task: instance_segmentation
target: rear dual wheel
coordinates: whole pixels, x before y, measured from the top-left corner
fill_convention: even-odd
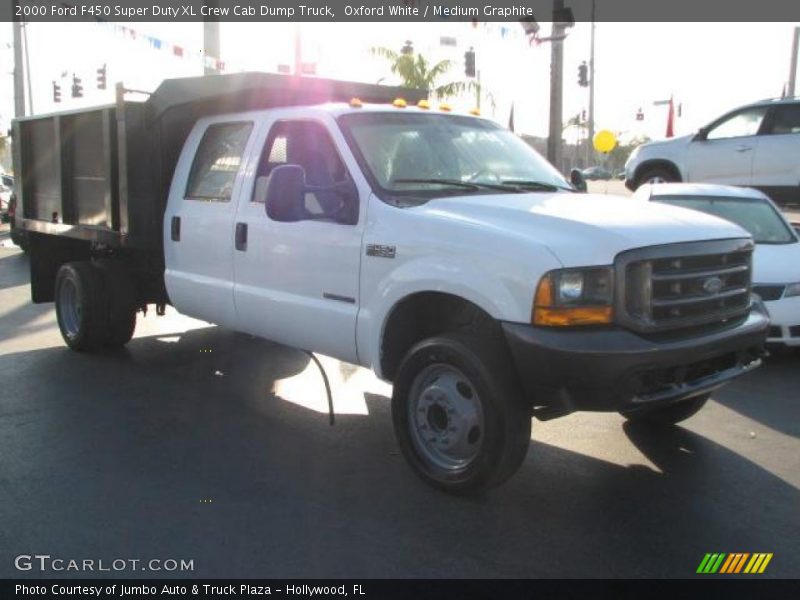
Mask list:
[[[108,261],[95,264],[88,261],[65,263],[59,270],[56,278],[55,301],[58,324],[65,343],[73,350],[91,352],[104,347],[122,346],[130,340],[134,332],[136,320],[136,305],[132,281],[121,265]]]

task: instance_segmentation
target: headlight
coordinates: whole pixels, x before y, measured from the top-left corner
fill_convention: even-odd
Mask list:
[[[548,272],[540,281],[537,288],[532,314],[532,324],[544,326],[562,326],[604,324],[611,323],[613,316],[613,267],[590,267],[577,269],[561,269]]]
[[[798,283],[787,284],[783,297],[785,298],[797,296],[800,296],[800,282]]]

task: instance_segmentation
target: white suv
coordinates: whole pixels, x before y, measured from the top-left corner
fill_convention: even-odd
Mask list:
[[[703,182],[755,187],[765,192],[778,204],[800,202],[800,98],[762,101],[731,111],[692,135],[640,145],[631,155],[626,165],[626,186],[633,191],[644,183],[685,182]]]

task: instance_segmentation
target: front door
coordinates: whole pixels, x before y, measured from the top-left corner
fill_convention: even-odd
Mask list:
[[[279,222],[271,220],[266,213],[263,194],[270,172],[279,165],[294,164],[304,167],[307,184],[322,187],[348,181],[355,170],[355,163],[334,123],[325,121],[322,115],[319,120],[285,118],[274,120],[268,127],[257,164],[250,172],[249,191],[240,200],[235,226],[239,234],[237,248],[234,252],[235,284],[235,299],[239,328],[281,343],[323,353],[350,362],[357,362],[355,332],[359,293],[360,252],[365,208],[359,198],[366,199],[364,182],[352,198],[340,198],[325,192],[308,193],[305,197],[304,218],[295,222]],[[347,211],[341,212],[342,200],[350,204]],[[344,212],[355,216],[349,219],[341,219]]]
[[[736,185],[749,185],[751,181],[753,162],[759,141],[759,132],[767,110],[767,107],[751,107],[726,116],[710,126],[703,135],[690,142],[687,166],[688,180],[694,182],[714,183]]]

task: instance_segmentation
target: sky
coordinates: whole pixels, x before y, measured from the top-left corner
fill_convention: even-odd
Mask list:
[[[676,120],[676,135],[692,132],[728,110],[748,102],[779,95],[788,79],[793,28],[800,23],[600,23],[596,24],[596,128],[613,130],[622,140],[642,135],[657,139],[665,136],[667,109],[652,103],[672,97],[682,108],[682,116]],[[409,39],[417,50],[433,60],[452,59],[456,66],[448,80],[463,79],[463,53],[473,46],[482,83],[491,93],[494,102],[482,101],[482,113],[506,125],[513,102],[516,131],[546,137],[548,127],[550,43],[530,46],[517,23],[441,23],[304,23],[221,23],[221,54],[228,71],[253,70],[276,71],[279,64],[293,64],[295,31],[300,30],[304,62],[317,63],[317,75],[353,81],[395,83],[384,61],[370,55],[370,47],[383,46],[399,49]],[[36,114],[113,102],[113,83],[121,80],[130,88],[151,90],[164,78],[201,74],[202,23],[145,23],[125,24],[137,33],[123,32],[112,24],[84,23],[74,24],[36,23],[27,26],[33,107]],[[588,89],[577,86],[578,65],[589,58],[591,24],[577,23],[564,42],[564,120],[588,108]],[[0,22],[0,128],[6,130],[13,114],[11,24]],[[108,64],[109,91],[95,90],[96,68]],[[70,98],[71,74],[82,77],[85,96],[82,100]],[[62,83],[62,104],[52,103],[53,80]],[[471,96],[453,103],[464,111],[475,106]],[[182,59],[168,49],[167,42],[185,49]],[[441,36],[455,38],[456,46],[441,46]],[[147,35],[163,42],[160,51],[147,41]],[[542,24],[540,35],[548,35],[550,24]],[[640,108],[645,118],[640,122],[634,117]]]

